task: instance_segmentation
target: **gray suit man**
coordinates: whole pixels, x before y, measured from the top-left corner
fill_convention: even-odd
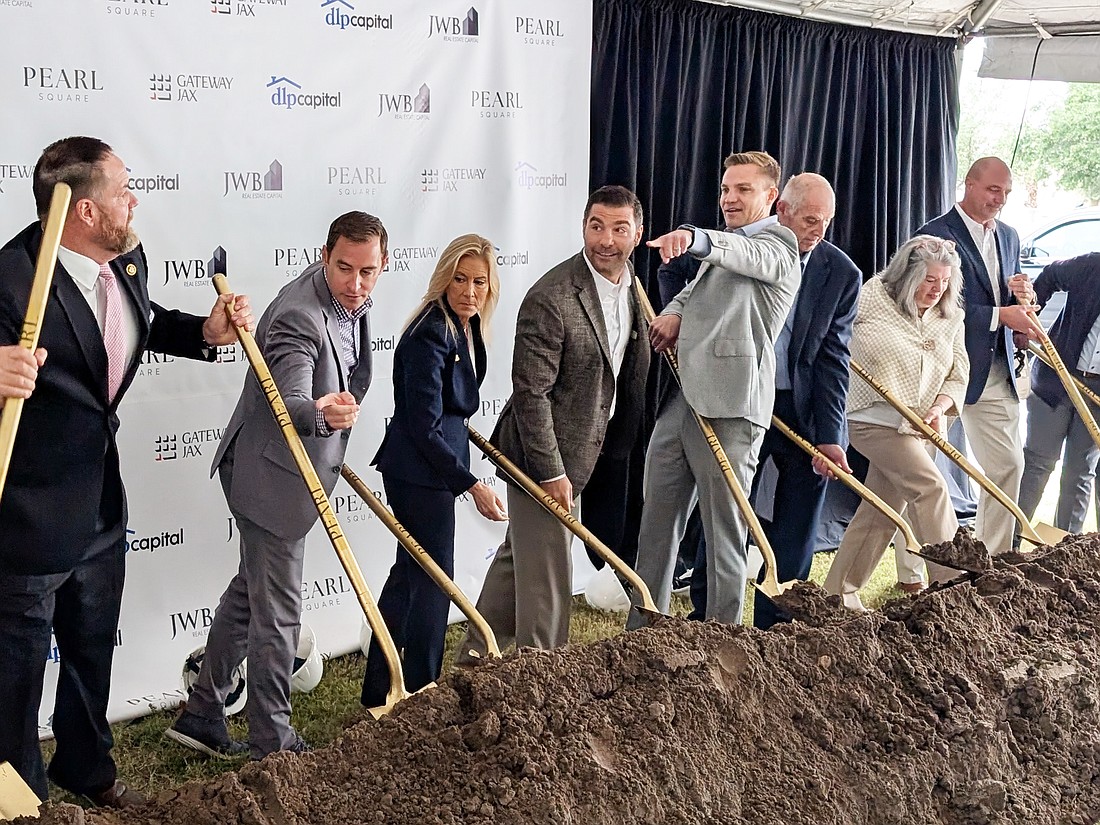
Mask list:
[[[607,186],[591,194],[584,215],[584,250],[550,270],[528,291],[519,310],[512,368],[513,393],[501,414],[491,440],[564,507],[572,510],[607,442],[609,423],[613,416],[617,432],[636,433],[641,416],[649,356],[641,314],[632,291],[629,257],[642,236],[642,210],[636,195],[621,186]],[[509,484],[506,497],[511,524],[487,574],[477,606],[492,627],[501,647],[511,644],[549,649],[568,642],[572,581],[571,554],[572,534],[520,489]],[[459,663],[469,663],[472,650],[484,656],[483,642],[476,633],[468,633],[460,648]],[[634,438],[614,439],[628,453]]]
[[[645,500],[640,527],[638,570],[662,612],[669,609],[675,557],[692,507],[698,501],[707,547],[707,617],[730,623],[741,622],[746,578],[746,528],[717,464],[687,405],[710,420],[743,489],[749,490],[774,401],[775,342],[791,310],[800,282],[798,241],[794,233],[766,216],[778,192],[779,166],[766,152],[747,152],[729,156],[723,178],[723,210],[727,191],[738,193],[737,215],[726,224],[739,226],[738,234],[686,227],[648,243],[659,249],[665,262],[687,252],[703,261],[698,276],[671,300],[651,327],[650,338],[658,352],[676,344],[683,389],[666,400],[658,416],[649,445],[645,470]]]
[[[247,655],[249,745],[253,759],[278,750],[300,751],[309,749],[290,724],[290,678],[299,635],[305,537],[319,516],[255,376],[250,373],[213,462],[240,535],[241,566],[220,600],[210,631],[200,674],[184,711],[166,734],[175,741],[217,757],[242,754],[246,746],[228,739],[224,718],[225,701],[231,689],[233,671]],[[282,289],[261,317],[256,339],[326,493],[330,493],[338,480],[350,432],[371,379],[370,294],[386,262],[387,235],[379,219],[361,212],[350,212],[336,219],[330,228],[321,259]]]

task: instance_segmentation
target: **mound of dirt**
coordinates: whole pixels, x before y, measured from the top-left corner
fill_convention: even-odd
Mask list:
[[[885,825],[904,823],[1094,825],[1100,818],[1100,540],[1076,536],[1016,567],[1006,566],[845,621],[779,625],[769,631],[669,619],[603,643],[548,652],[527,651],[450,675],[438,688],[404,701],[384,720],[359,723],[328,748],[299,756],[278,754],[212,781],[164,793],[139,812],[85,813],[86,823],[161,823],[165,825],[343,823],[486,825],[490,823],[680,824],[729,823]],[[42,823],[76,823],[68,806],[46,806]]]
[[[959,526],[953,540],[937,544],[927,545],[921,548],[921,556],[942,566],[974,572],[984,572],[992,569],[994,565],[990,554],[984,543],[976,539],[971,528]]]

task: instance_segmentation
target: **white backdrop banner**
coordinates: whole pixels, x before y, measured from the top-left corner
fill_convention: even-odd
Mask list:
[[[5,241],[33,219],[30,175],[41,149],[57,138],[80,133],[101,137],[127,162],[138,201],[135,224],[148,254],[153,301],[204,315],[212,306],[211,259],[225,257],[230,284],[261,310],[287,281],[318,257],[331,219],[354,208],[381,216],[390,234],[390,264],[373,294],[374,380],[350,444],[347,462],[376,490],[382,481],[369,465],[392,411],[391,354],[404,321],[421,297],[438,253],[458,233],[481,232],[497,245],[503,291],[476,428],[488,435],[510,391],[509,371],[516,310],[527,288],[542,272],[579,249],[588,175],[591,2],[584,0],[407,0],[10,0],[0,1],[0,227]],[[120,447],[130,506],[128,576],[118,637],[110,715],[115,721],[179,703],[182,662],[205,638],[219,596],[238,566],[237,537],[218,483],[210,478],[211,459],[240,390],[247,366],[239,347],[230,347],[214,365],[149,354],[121,409]],[[320,526],[308,537],[303,615],[327,655],[357,648],[363,613]],[[342,481],[331,501],[375,596],[394,558],[395,541]],[[459,501],[456,582],[474,599],[503,529],[480,518],[470,501]],[[49,661],[40,728],[48,733],[57,667],[56,650]],[[493,484],[491,466],[474,451],[474,471]]]

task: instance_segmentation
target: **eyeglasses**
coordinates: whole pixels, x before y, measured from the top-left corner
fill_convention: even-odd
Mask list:
[[[927,236],[916,245],[913,250],[925,249],[934,254],[944,250],[949,254],[954,254],[956,250],[956,244],[953,240],[944,239],[932,236]]]

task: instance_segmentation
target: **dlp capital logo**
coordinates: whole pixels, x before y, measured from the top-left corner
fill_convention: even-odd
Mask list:
[[[198,103],[199,93],[205,91],[231,91],[234,78],[230,76],[177,74],[151,74],[150,79],[150,99],[156,101],[172,101],[188,103]]]
[[[178,173],[171,175],[162,174],[146,176],[134,175],[133,170],[127,167],[127,171],[130,176],[128,186],[131,191],[142,193],[148,193],[166,191],[179,191],[180,185],[180,177]]]
[[[47,67],[23,66],[23,87],[38,90],[38,101],[69,103],[89,103],[93,94],[104,90],[95,69],[68,67]]]
[[[476,9],[471,7],[464,18],[435,15],[431,15],[429,21],[429,39],[438,35],[446,42],[477,42],[479,31],[479,17]]]
[[[272,105],[289,110],[297,108],[317,109],[326,108],[341,108],[341,93],[325,91],[319,92],[305,92],[302,85],[285,76],[276,77],[272,74],[270,82],[266,83],[266,88],[271,90],[270,100]]]
[[[288,0],[211,0],[211,14],[256,18],[257,7],[273,6],[286,7]]]
[[[522,188],[530,190],[536,188],[545,189],[566,187],[567,183],[567,173],[544,172],[540,173],[539,169],[527,162],[521,161],[515,168],[517,179],[517,184]]]
[[[223,247],[219,246],[214,251],[211,259],[207,261],[200,259],[177,259],[164,261],[164,285],[171,283],[181,284],[186,287],[206,286],[208,280],[216,274],[226,274],[227,254]]]
[[[472,90],[470,95],[471,107],[478,111],[482,118],[514,118],[523,107],[519,91]]]
[[[281,163],[276,159],[271,162],[266,172],[254,171],[224,171],[224,187],[223,198],[232,193],[238,194],[244,199],[262,199],[281,198],[283,187],[283,168]]]
[[[33,170],[33,166],[26,164],[12,164],[0,163],[0,194],[5,194],[7,185],[12,181],[25,180],[29,182],[32,176]]]
[[[379,105],[377,117],[391,117],[398,120],[423,120],[428,119],[431,111],[430,89],[426,83],[421,85],[415,96],[407,93],[379,93]]]
[[[377,14],[371,15],[366,15],[356,12],[355,6],[347,0],[323,0],[319,6],[324,14],[324,22],[328,25],[343,30],[352,29],[366,32],[376,29],[393,30],[393,14],[385,16]]]
[[[154,18],[157,10],[169,6],[170,0],[107,0],[106,11],[110,15],[138,18]]]
[[[139,535],[136,530],[127,528],[125,547],[126,552],[146,552],[153,553],[166,548],[184,546],[184,528],[180,526],[178,530],[165,530],[158,534],[148,535]]]

